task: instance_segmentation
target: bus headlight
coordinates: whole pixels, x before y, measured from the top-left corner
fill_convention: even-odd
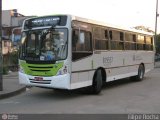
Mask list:
[[[68,70],[67,66],[65,66],[61,68],[57,73],[57,75],[62,75],[67,74]]]

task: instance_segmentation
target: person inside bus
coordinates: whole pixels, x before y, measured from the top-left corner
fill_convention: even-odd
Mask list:
[[[52,46],[50,38],[50,34],[47,34],[45,40],[44,41],[44,45],[43,43],[44,47],[41,49],[43,50],[42,54],[45,58],[45,60],[51,60],[55,59],[55,57]]]
[[[53,37],[53,47],[55,51],[55,52],[57,55],[57,57],[61,58],[63,56],[65,45],[64,47],[65,43],[64,38],[64,33],[57,33],[59,34],[55,34]]]

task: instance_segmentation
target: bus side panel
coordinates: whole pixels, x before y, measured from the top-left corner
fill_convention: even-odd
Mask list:
[[[122,51],[119,50],[115,51],[109,51],[99,52],[99,54],[95,54],[94,57],[94,69],[99,68],[97,67],[102,67],[106,69],[107,78],[106,81],[111,81],[119,79],[128,77],[137,75],[138,73],[138,69],[140,64],[143,63],[145,67],[145,72],[147,72],[154,68],[154,52],[148,51]]]
[[[72,67],[71,82],[71,89],[79,88],[88,86],[92,85],[92,82],[94,71],[92,68],[92,56],[88,56],[90,57],[87,57],[83,59],[73,62],[72,63]]]
[[[104,68],[106,72],[107,76],[106,82],[111,81],[112,81],[128,77],[134,76],[138,74],[138,69],[140,64],[143,63],[145,67],[145,72],[147,72],[154,68],[154,52],[140,51],[105,51],[101,52],[95,52],[92,57],[85,58],[75,62],[73,62],[72,67],[72,71],[71,88],[76,88],[83,87],[87,86],[92,85],[92,81],[95,70],[100,67]],[[78,85],[79,83],[79,87]]]

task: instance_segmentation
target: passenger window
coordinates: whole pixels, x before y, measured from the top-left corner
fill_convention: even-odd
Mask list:
[[[85,31],[74,30],[72,34],[72,60],[74,61],[85,57],[92,54],[92,41],[91,32]]]
[[[95,27],[94,29],[94,33],[95,47],[96,50],[108,50],[108,30],[104,29],[106,28],[100,27]]]

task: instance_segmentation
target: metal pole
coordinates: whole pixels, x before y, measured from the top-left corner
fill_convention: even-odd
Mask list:
[[[3,59],[2,54],[2,0],[0,0],[0,91],[4,90],[3,89],[3,76],[2,78],[3,71],[2,62],[3,64],[3,60],[2,57]]]
[[[155,44],[157,40],[157,19],[159,15],[158,12],[158,0],[156,0],[156,12],[155,25]],[[157,47],[157,46],[156,45],[156,47]]]

